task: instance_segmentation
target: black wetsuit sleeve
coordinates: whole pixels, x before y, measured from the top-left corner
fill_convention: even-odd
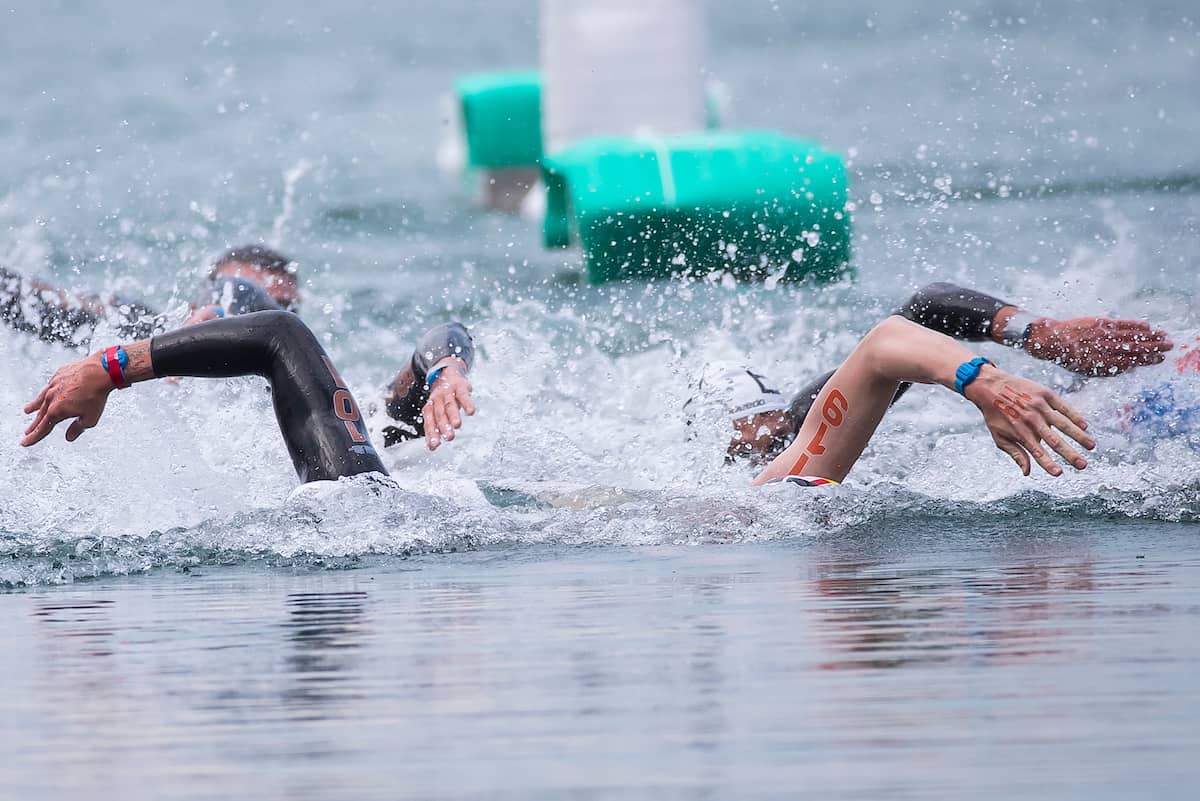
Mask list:
[[[789,413],[794,421],[793,437],[798,433],[817,396],[835,372],[831,371],[816,379],[811,381],[794,396],[789,406]],[[899,385],[891,403],[897,402],[911,386],[911,383],[903,382]]]
[[[367,472],[387,472],[370,442],[355,401],[313,333],[296,315],[281,311],[266,311],[219,319],[163,334],[152,339],[151,356],[156,376],[228,377],[257,374],[269,380],[277,420],[301,482],[332,479]]]
[[[960,339],[970,341],[984,341],[991,338],[993,320],[998,312],[1006,306],[1015,305],[983,293],[943,282],[928,285],[917,291],[896,313],[929,329]]]
[[[402,426],[385,428],[385,446],[421,436],[421,414],[429,395],[426,379],[429,371],[439,361],[449,356],[456,356],[463,359],[469,369],[473,365],[475,350],[473,340],[466,328],[461,323],[451,322],[436,327],[425,333],[418,342],[410,363],[413,380],[408,387],[394,386],[386,405],[388,416],[400,422]]]
[[[230,315],[237,315],[260,311],[281,310],[281,306],[257,283],[236,277],[225,277],[213,281],[210,291],[200,305],[213,304],[221,307]]]

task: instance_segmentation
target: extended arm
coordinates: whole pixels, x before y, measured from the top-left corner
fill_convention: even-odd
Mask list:
[[[468,331],[460,323],[452,322],[435,327],[422,336],[411,358],[390,385],[385,400],[388,414],[402,425],[385,428],[385,446],[424,435],[430,450],[436,449],[443,440],[454,440],[456,429],[462,426],[460,410],[471,416],[476,412],[467,375],[474,361],[474,343]]]
[[[72,346],[87,345],[99,321],[104,320],[118,330],[122,337],[143,338],[164,328],[166,317],[137,302],[110,296],[105,298],[60,288],[39,279],[27,277],[0,267],[0,320],[19,331],[33,335],[47,342],[57,342]]]
[[[893,315],[870,332],[822,388],[808,416],[794,442],[755,479],[756,485],[788,475],[811,475],[840,481],[850,470],[874,432],[902,382],[936,383],[953,388],[956,368],[975,357],[964,345]],[[1045,387],[986,365],[967,389],[966,397],[979,407],[995,441],[1028,475],[1032,456],[1049,474],[1060,475],[1062,470],[1042,445],[1043,442],[1079,470],[1087,463],[1052,427],[1090,450],[1095,442],[1082,430],[1087,426],[1080,415]]]
[[[167,376],[225,377],[260,374],[269,380],[278,423],[301,481],[333,479],[365,472],[387,473],[369,440],[353,397],[313,333],[293,313],[268,311],[201,324],[124,346],[127,359],[122,378],[130,384]],[[58,423],[73,418],[66,434],[70,442],[98,423],[108,397],[117,384],[102,362],[114,348],[61,367],[25,412],[36,415],[20,444],[30,446],[45,438]]]
[[[993,341],[1022,349],[1035,358],[1053,361],[1070,370],[1087,375],[1117,374],[1136,366],[1160,363],[1173,346],[1166,332],[1143,321],[1085,317],[1062,320],[1032,314],[1011,303],[980,292],[945,282],[929,284],[918,291],[895,313],[928,329],[965,341]],[[802,424],[819,392],[832,375],[832,371],[808,383],[794,396],[790,408],[797,428]],[[902,383],[893,398],[897,401],[909,387]]]
[[[1028,312],[1014,304],[977,291],[942,282],[929,285],[916,292],[897,313],[923,326],[955,338],[970,341],[993,341],[1022,349],[1035,358],[1052,361],[1076,373],[1095,376],[1118,374],[1134,367],[1162,362],[1172,345],[1166,332],[1152,327],[1144,321],[1089,317],[1061,320]]]

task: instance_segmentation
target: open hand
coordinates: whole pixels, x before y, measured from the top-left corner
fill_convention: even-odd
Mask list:
[[[1138,366],[1160,363],[1173,345],[1165,331],[1153,328],[1147,322],[1135,320],[1120,320],[1097,317],[1082,317],[1061,321],[1043,317],[1033,323],[1025,347],[1028,352],[1037,358],[1053,361],[1071,371],[1090,376],[1113,375]]]
[[[455,430],[462,427],[461,411],[474,416],[476,409],[471,396],[471,385],[459,363],[455,362],[445,367],[437,376],[430,390],[429,397],[422,410],[422,417],[428,449],[432,451],[439,447],[443,440],[450,441],[455,438]]]
[[[86,429],[96,426],[103,412],[109,395],[115,388],[109,375],[101,365],[99,352],[59,368],[36,398],[24,407],[24,413],[38,415],[28,427],[20,444],[27,447],[41,441],[62,421],[75,418],[66,431],[66,441],[75,441]]]
[[[966,388],[966,396],[980,409],[997,447],[1012,457],[1026,477],[1030,474],[1032,458],[1050,475],[1059,476],[1064,471],[1051,455],[1052,450],[1079,471],[1087,467],[1087,460],[1067,442],[1068,437],[1089,451],[1095,447],[1095,440],[1084,432],[1088,424],[1081,414],[1047,388],[1035,382],[1008,374],[990,365],[984,367],[977,378]]]

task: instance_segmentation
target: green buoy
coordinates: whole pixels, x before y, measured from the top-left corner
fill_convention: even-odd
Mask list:
[[[722,270],[741,280],[836,280],[850,272],[850,222],[847,210],[847,173],[842,157],[815,144],[768,132],[706,132],[661,138],[599,138],[583,140],[542,159],[542,174],[548,196],[543,235],[546,247],[567,247],[578,242],[582,247],[591,284],[626,279],[657,279],[682,274],[702,275]]]

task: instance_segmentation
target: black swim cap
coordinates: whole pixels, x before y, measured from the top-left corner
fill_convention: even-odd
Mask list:
[[[214,262],[212,275],[215,275],[216,270],[223,265],[236,262],[253,265],[269,271],[291,276],[296,276],[298,269],[297,263],[284,255],[264,245],[255,244],[236,247],[227,251]]]

